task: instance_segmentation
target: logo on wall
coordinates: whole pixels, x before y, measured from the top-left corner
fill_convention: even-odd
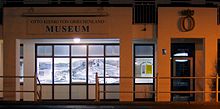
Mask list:
[[[195,21],[193,17],[192,17],[194,14],[194,10],[186,9],[188,10],[182,10],[181,13],[182,17],[180,19],[180,30],[183,32],[187,32],[193,30],[195,26]]]

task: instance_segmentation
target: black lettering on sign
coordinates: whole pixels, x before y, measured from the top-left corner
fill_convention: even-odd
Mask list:
[[[49,33],[56,32],[77,32],[75,33],[80,32],[89,32],[90,31],[90,27],[87,25],[86,27],[85,25],[79,26],[64,26],[50,25],[46,25],[46,30],[45,31]]]

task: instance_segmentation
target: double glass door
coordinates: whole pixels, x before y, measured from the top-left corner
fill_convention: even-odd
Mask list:
[[[194,77],[193,70],[193,58],[191,57],[174,57],[172,63],[172,75],[170,76],[175,77],[171,79],[171,89],[175,92],[171,94],[172,98],[171,97],[172,101],[193,101],[194,99],[194,94],[192,93],[187,93],[187,91],[193,91],[194,89],[194,79],[188,77]],[[181,93],[178,93],[179,92]]]

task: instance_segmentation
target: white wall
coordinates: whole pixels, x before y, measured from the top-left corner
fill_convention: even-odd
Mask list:
[[[24,49],[24,59],[23,57],[24,65],[24,76],[34,76],[34,73],[35,69],[34,71],[35,65],[34,67],[35,59],[35,49],[33,41],[29,40],[21,40],[21,42],[24,46],[23,45]],[[24,80],[23,87],[23,91],[34,91],[34,79],[32,78],[25,78]],[[25,92],[24,94],[23,92],[23,100],[26,101],[33,101],[34,99],[34,93]]]

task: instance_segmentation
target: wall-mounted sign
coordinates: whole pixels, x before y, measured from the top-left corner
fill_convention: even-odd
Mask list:
[[[84,34],[88,33],[93,34],[99,34],[108,33],[108,24],[106,18],[106,17],[66,17],[29,17],[27,21],[27,34],[69,34],[71,33]]]
[[[195,21],[193,17],[192,17],[194,14],[194,10],[186,9],[188,10],[183,10],[181,11],[181,15],[182,15],[180,19],[180,30],[183,32],[187,32],[193,30],[195,26]]]

